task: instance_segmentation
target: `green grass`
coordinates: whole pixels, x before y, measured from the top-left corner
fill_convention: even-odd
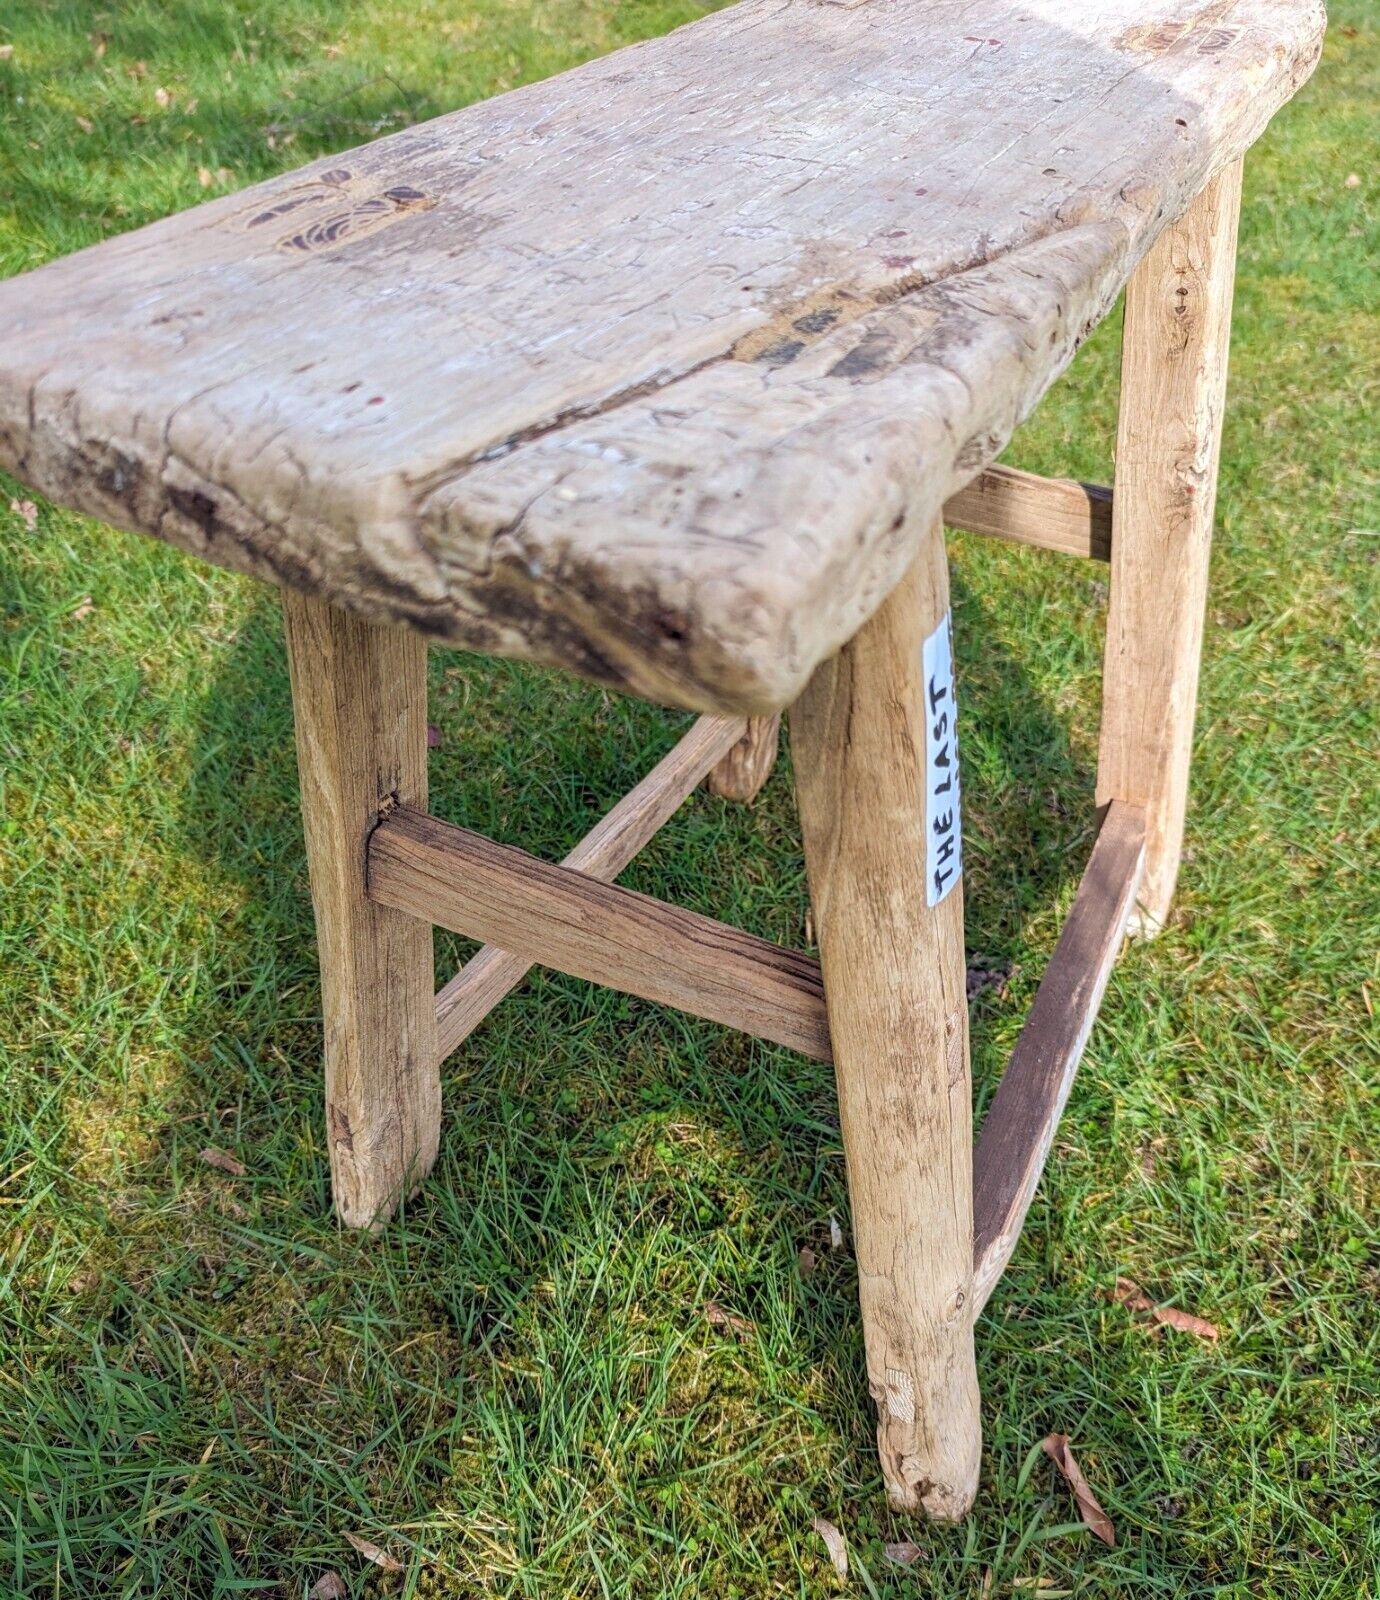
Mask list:
[[[24,1598],[298,1595],[335,1570],[353,1595],[1158,1597],[1374,1600],[1380,1553],[1377,1109],[1380,521],[1362,475],[1376,460],[1374,17],[1361,0],[1339,0],[1322,67],[1248,162],[1236,333],[1188,847],[1173,924],[1119,965],[1020,1250],[979,1331],[986,1439],[980,1502],[964,1528],[935,1531],[887,1512],[873,1455],[850,1252],[828,1249],[829,1217],[848,1215],[832,1085],[821,1065],[556,975],[534,976],[448,1064],[442,1161],[407,1215],[376,1240],[339,1232],[330,1217],[319,1102],[319,1007],[278,610],[267,590],[40,503],[32,532],[0,481],[4,903],[1,907],[0,1593]],[[412,0],[25,0],[0,21],[0,271],[13,272],[199,199],[576,61],[694,14],[692,0]],[[975,961],[1014,969],[973,1004],[978,1097],[989,1097],[1068,905],[1089,839],[1104,572],[1040,553],[955,540],[955,594],[965,711],[969,940]],[[439,652],[433,656],[434,808],[556,855],[671,742],[685,719],[540,672]],[[786,761],[752,811],[696,796],[624,880],[796,945],[805,939],[801,855]],[[1108,324],[1010,452],[1022,465],[1105,478],[1114,419],[1117,328]],[[1088,1539],[1037,1443],[1063,1429],[1120,1532],[1114,1552]],[[1222,1324],[1220,1345],[1145,1330],[1107,1296],[1119,1273]],[[853,1576],[836,1580],[809,1522],[823,1514],[847,1535]],[[350,1549],[347,1531],[395,1551],[408,1570],[390,1578]],[[711,1298],[754,1322],[740,1341],[703,1317]],[[887,1563],[881,1543],[909,1535],[923,1551],[909,1572]],[[211,1144],[244,1161],[239,1180],[197,1160]]]

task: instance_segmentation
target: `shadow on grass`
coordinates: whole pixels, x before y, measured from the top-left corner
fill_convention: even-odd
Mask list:
[[[664,1260],[646,1263],[642,1293],[679,1329],[715,1296],[780,1334],[799,1381],[842,1432],[864,1445],[870,1426],[850,1265],[837,1258],[803,1284],[794,1257],[803,1244],[828,1259],[828,1215],[845,1209],[832,1070],[700,1021],[556,974],[537,971],[445,1065],[442,1158],[406,1217],[363,1252],[348,1235],[328,1247],[367,1273],[350,1291],[396,1308],[396,1275],[427,1260],[426,1286],[460,1372],[543,1344],[542,1325],[594,1315],[623,1236],[663,1239]],[[239,938],[223,948],[217,985],[239,1034],[219,1041],[202,1087],[209,1099],[238,1099],[240,1142],[270,1155],[282,1179],[277,1229],[326,1245],[331,1232],[320,1102],[319,991],[295,786],[290,699],[276,598],[265,592],[227,651],[204,699],[201,748],[183,810],[186,848],[244,889]],[[432,653],[430,705],[443,742],[432,754],[432,810],[556,858],[674,741],[686,719],[549,672],[447,652]],[[1024,928],[1077,873],[1091,810],[1091,775],[1077,766],[1064,731],[1015,657],[986,638],[982,603],[956,583],[964,727],[982,756],[966,765],[970,945],[989,968],[1020,959]],[[786,752],[767,791],[751,811],[696,794],[621,881],[793,945],[803,944],[806,898]],[[992,1078],[991,1023],[1004,1004],[992,994],[975,1003],[975,1062]],[[471,946],[439,939],[441,978]],[[258,996],[248,1013],[241,1002],[246,981]],[[1014,905],[1004,887],[1023,884]]]

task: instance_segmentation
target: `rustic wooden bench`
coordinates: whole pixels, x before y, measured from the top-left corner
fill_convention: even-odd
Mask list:
[[[886,1485],[896,1504],[959,1517],[975,1494],[980,1446],[973,1324],[1014,1246],[1124,931],[1163,921],[1179,864],[1224,392],[1242,154],[1316,61],[1324,16],[1311,0],[989,0],[746,0],[674,33],[124,236],[0,286],[0,462],[51,498],[282,585],[323,986],[327,1115],[335,1200],[346,1223],[375,1226],[426,1173],[438,1149],[440,1064],[535,961],[718,1021],[836,1064],[868,1363]],[[1096,841],[1076,900],[973,1155],[955,722],[943,522],[1111,563]],[[557,866],[427,815],[426,643],[556,663],[621,690],[704,713],[681,743]],[[700,780],[746,801],[767,777],[787,706],[819,961],[611,883]],[[990,464],[1128,282],[1114,493]],[[435,996],[432,925],[488,942]]]

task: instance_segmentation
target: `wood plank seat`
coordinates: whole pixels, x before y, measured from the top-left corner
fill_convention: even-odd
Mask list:
[[[335,1202],[346,1223],[378,1227],[429,1171],[440,1139],[440,1063],[538,961],[834,1062],[868,1363],[883,1477],[895,1505],[953,1519],[973,1502],[981,1448],[973,1325],[1016,1244],[1124,933],[1162,926],[1179,867],[1224,395],[1242,153],[1317,60],[1324,18],[1313,0],[784,0],[745,0],[666,37],[312,166],[0,285],[0,463],[52,498],[281,584],[322,983],[328,1137]],[[1075,901],[974,1151],[964,956],[961,801],[944,521],[1110,564],[1096,840]],[[678,745],[556,866],[427,814],[426,640],[539,661],[702,715]],[[620,887],[612,882],[698,783],[746,803],[768,778],[787,706],[818,959]],[[1024,474],[993,459],[1129,278],[1113,488]],[[490,941],[436,993],[432,926]]]
[[[671,34],[206,205],[0,286],[0,462],[58,500],[438,641],[542,660],[671,704],[712,711],[773,712],[796,698],[814,667],[852,636],[901,577],[938,508],[993,458],[1114,297],[1159,230],[1248,145],[1315,62],[1322,7],[1297,0],[1117,0],[1093,5],[961,0],[747,0]]]

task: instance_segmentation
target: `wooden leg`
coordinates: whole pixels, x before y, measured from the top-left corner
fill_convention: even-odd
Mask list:
[[[743,736],[708,774],[704,784],[711,793],[729,800],[750,804],[766,783],[776,762],[779,740],[780,715],[748,718]]]
[[[895,1505],[951,1521],[967,1512],[975,1495],[980,1457],[979,1400],[973,1349],[972,1130],[952,682],[948,677],[948,580],[942,528],[937,522],[914,566],[874,617],[839,655],[818,670],[791,715],[797,791],[839,1091],[870,1388],[879,1410],[878,1441],[889,1494]]]
[[[1181,853],[1205,607],[1229,342],[1241,173],[1239,160],[1215,177],[1180,221],[1166,229],[1127,285],[1113,511],[1110,593],[1097,790],[1099,808],[1119,799],[1144,808],[1147,814],[1147,854],[1139,908],[1130,929],[1148,937],[1160,929],[1170,909]]]
[[[325,603],[285,590],[283,600],[294,707],[303,817],[321,966],[328,1138],[335,1206],[348,1226],[379,1226],[432,1167],[439,1144],[440,1100],[431,926],[366,898],[366,843],[383,810],[395,804],[426,808],[426,648],[422,639],[396,628],[377,628]]]

